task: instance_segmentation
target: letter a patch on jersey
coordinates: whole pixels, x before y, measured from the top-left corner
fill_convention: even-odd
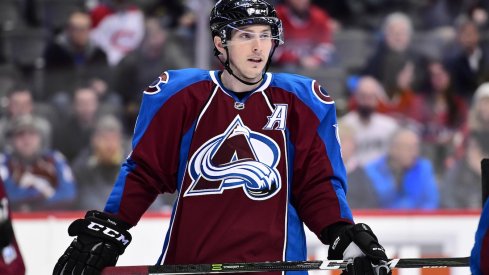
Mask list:
[[[221,194],[227,189],[242,188],[245,194],[252,200],[265,200],[274,196],[281,189],[281,178],[276,167],[280,159],[280,152],[279,147],[274,140],[260,133],[252,131],[242,123],[241,117],[237,116],[222,135],[216,136],[205,143],[194,153],[190,159],[188,171],[192,181],[184,196],[198,196],[216,194]]]
[[[274,111],[271,116],[268,116],[268,121],[266,125],[265,125],[263,129],[266,130],[285,130],[286,126],[286,122],[288,105],[286,104],[275,104],[274,103],[275,107]]]

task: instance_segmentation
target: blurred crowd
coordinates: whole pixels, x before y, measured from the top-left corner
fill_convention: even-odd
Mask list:
[[[332,95],[337,104],[340,139],[349,182],[348,197],[351,207],[362,209],[464,209],[481,207],[480,160],[489,157],[489,47],[489,2],[480,0],[353,0],[335,1],[313,0],[270,0],[276,7],[284,27],[286,43],[275,52],[271,70],[303,74],[315,79]],[[198,66],[197,38],[208,27],[200,28],[199,13],[209,14],[202,7],[212,7],[212,0],[1,0],[0,8],[0,171],[13,211],[102,209],[119,171],[120,165],[129,152],[132,129],[138,113],[142,91],[166,70]],[[159,197],[151,209],[164,209],[173,203],[173,195]],[[208,51],[209,70],[221,68]]]

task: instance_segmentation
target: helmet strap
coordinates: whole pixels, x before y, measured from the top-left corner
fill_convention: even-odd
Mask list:
[[[226,55],[227,57],[225,61],[221,61],[223,60],[217,56],[221,54],[220,53],[215,47],[214,49],[214,53],[217,58],[227,71],[240,82],[246,85],[255,85],[259,83],[263,80],[265,74],[268,70],[271,63],[271,60],[277,46],[277,44],[275,44],[272,48],[271,50],[261,78],[257,81],[256,82],[252,82],[246,81],[242,79],[235,74],[234,73],[230,66],[230,62],[229,53],[227,46],[224,46],[225,52],[226,50]]]

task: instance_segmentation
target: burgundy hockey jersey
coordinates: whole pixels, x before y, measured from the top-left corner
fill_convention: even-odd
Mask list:
[[[278,261],[283,260],[305,260],[307,255],[303,222],[317,235],[326,226],[340,221],[353,222],[350,210],[346,202],[346,175],[340,152],[334,102],[316,81],[299,75],[267,73],[261,85],[241,100],[221,84],[218,71],[206,71],[198,68],[165,72],[145,91],[133,138],[133,150],[123,166],[104,210],[134,225],[160,192],[178,192],[159,264]]]

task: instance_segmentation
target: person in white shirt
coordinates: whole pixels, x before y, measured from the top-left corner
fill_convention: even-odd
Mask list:
[[[379,82],[374,78],[369,76],[360,77],[355,93],[356,101],[358,105],[356,109],[349,112],[340,119],[340,123],[352,129],[356,144],[355,159],[362,165],[374,160],[387,152],[389,141],[392,135],[399,127],[395,119],[376,111],[379,101],[385,98],[385,93],[383,88]]]

